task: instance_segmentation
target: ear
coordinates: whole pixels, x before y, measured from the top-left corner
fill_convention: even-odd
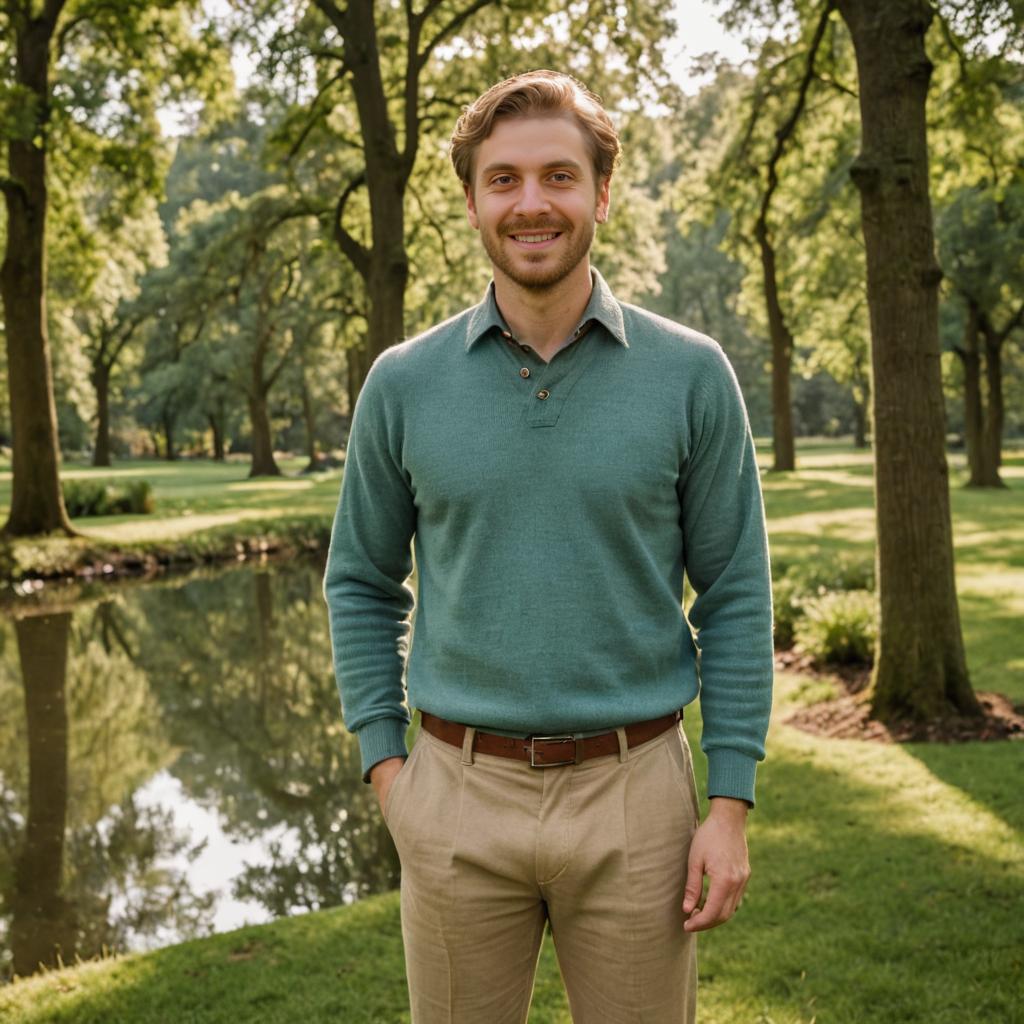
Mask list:
[[[597,202],[595,212],[595,221],[602,224],[608,220],[610,209],[610,176],[603,179],[598,189]]]
[[[473,196],[473,192],[471,187],[468,183],[463,183],[464,194],[466,202],[467,216],[470,225],[475,229],[479,229],[479,222]]]

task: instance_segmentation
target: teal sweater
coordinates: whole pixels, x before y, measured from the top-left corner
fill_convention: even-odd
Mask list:
[[[356,404],[323,583],[345,726],[359,737],[364,782],[376,761],[406,753],[405,676],[409,706],[505,735],[597,732],[666,714],[700,697],[709,794],[753,800],[756,761],[763,759],[772,688],[772,607],[763,501],[748,420],[733,370],[716,341],[616,299],[596,270],[591,298],[578,330],[547,364],[510,336],[490,289],[483,303],[382,354],[372,366]],[[686,619],[682,607],[684,569],[697,596]],[[418,590],[407,583],[415,560]]]

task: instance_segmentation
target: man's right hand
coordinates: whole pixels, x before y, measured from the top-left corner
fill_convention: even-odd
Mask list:
[[[370,781],[376,793],[382,812],[385,806],[388,793],[395,779],[408,757],[395,756],[380,761],[371,768],[370,775]]]

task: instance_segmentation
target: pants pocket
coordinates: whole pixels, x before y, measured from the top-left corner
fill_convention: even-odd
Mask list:
[[[401,794],[413,767],[413,763],[416,753],[420,746],[418,741],[393,780],[381,811],[384,821],[390,831],[394,834],[393,824],[395,820],[394,813],[396,806],[396,800]]]
[[[696,828],[699,823],[699,800],[696,784],[691,751],[681,724],[677,724],[673,729],[674,735],[670,736],[664,746],[667,755],[672,764],[673,773]]]

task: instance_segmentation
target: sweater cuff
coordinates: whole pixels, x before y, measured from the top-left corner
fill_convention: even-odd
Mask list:
[[[750,806],[754,807],[754,796],[756,765],[756,759],[739,751],[728,748],[715,748],[707,752],[708,768],[707,794],[709,799],[717,796],[746,800]]]
[[[372,721],[361,727],[356,733],[360,747],[364,783],[370,783],[369,772],[375,764],[387,758],[398,756],[404,757],[408,756],[405,738],[408,722],[400,718],[384,717]]]

